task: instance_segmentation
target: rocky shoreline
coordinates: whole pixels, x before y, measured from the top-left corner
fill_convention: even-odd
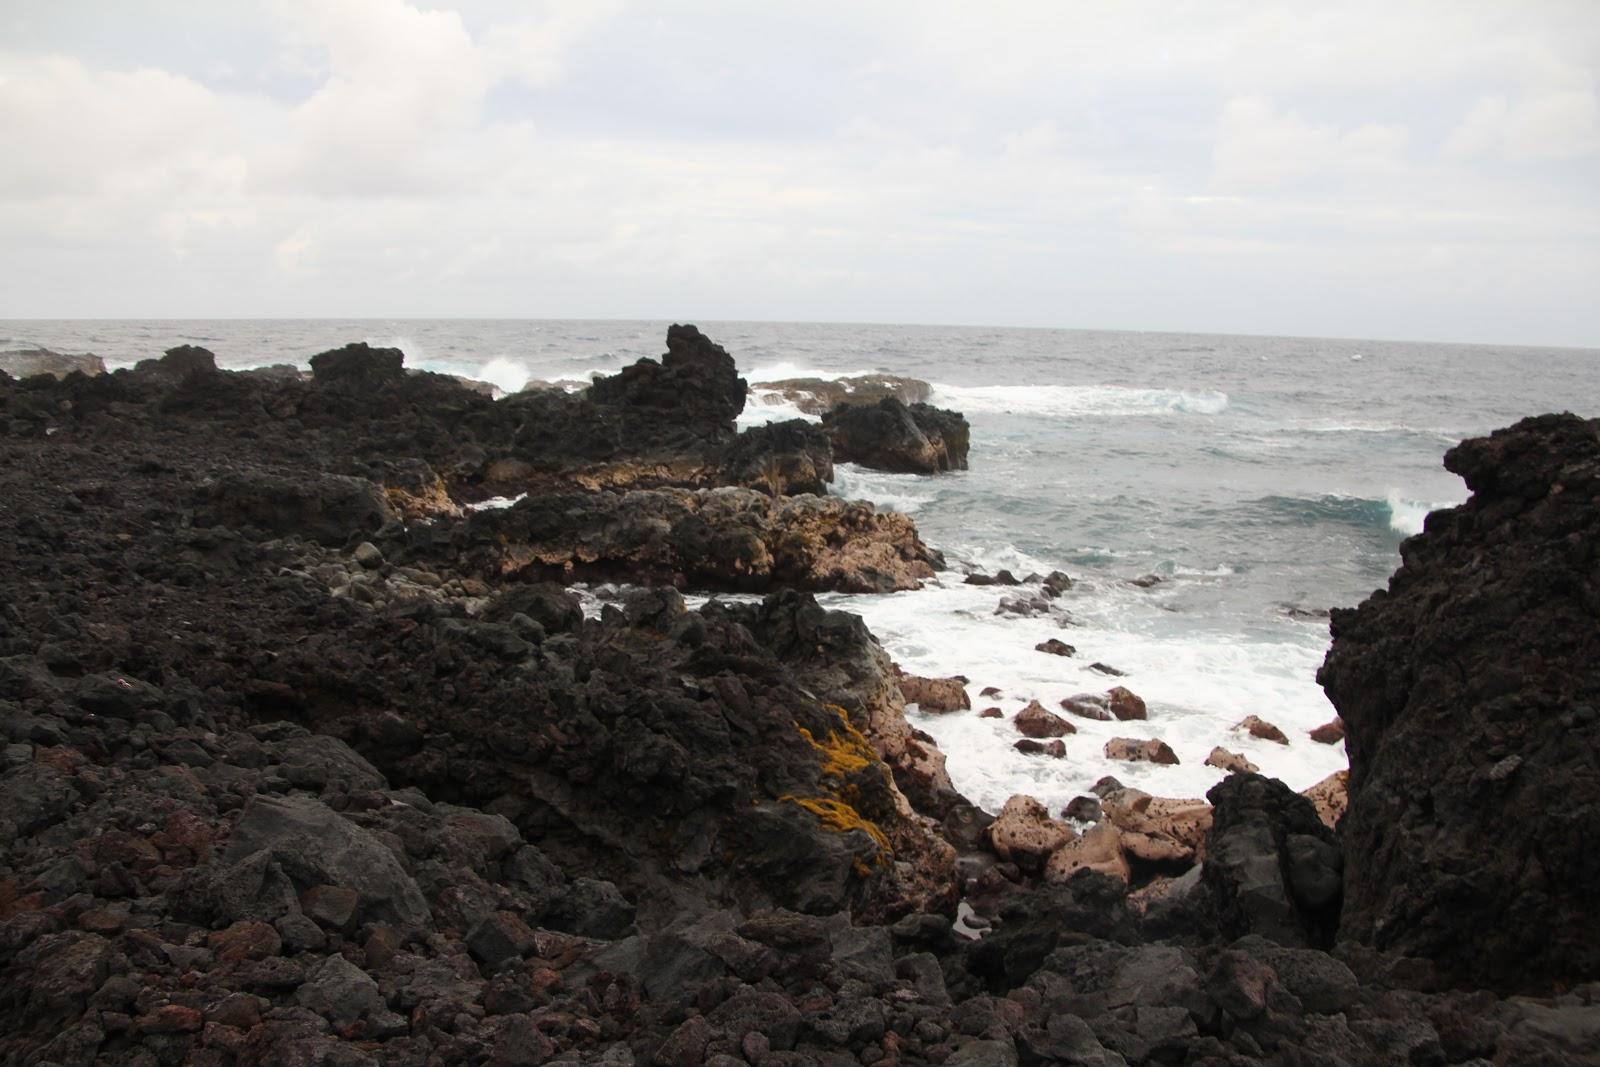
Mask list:
[[[1600,922],[1588,901],[1600,885],[1596,637],[1600,424],[1546,415],[1450,452],[1475,496],[1407,543],[1391,589],[1332,619],[1335,641],[1321,678],[1349,730],[1349,814],[1242,770],[1198,800],[1158,799],[1109,781],[1065,817],[1018,797],[994,818],[965,801],[903,709],[942,690],[901,674],[857,617],[819,608],[811,592],[913,589],[943,565],[906,517],[825,495],[836,458],[928,473],[967,465],[966,421],[905,396],[848,388],[824,419],[734,432],[748,390],[731,357],[692,327],[672,327],[667,352],[575,393],[544,389],[498,400],[445,376],[406,373],[400,352],[354,345],[312,358],[312,376],[221,372],[204,349],[180,348],[128,371],[0,379],[0,734],[0,1063],[11,1064],[1086,1064],[1559,1064],[1600,1062]],[[567,583],[611,579],[640,586],[588,618]],[[686,607],[679,590],[765,592],[763,602]],[[1041,707],[1021,729],[1043,746],[1071,724]],[[1066,712],[1133,715],[1116,688]]]

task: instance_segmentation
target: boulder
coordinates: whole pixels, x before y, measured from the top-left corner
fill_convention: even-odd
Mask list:
[[[1204,882],[1215,899],[1220,927],[1229,936],[1257,933],[1280,945],[1325,948],[1331,943],[1340,912],[1342,860],[1337,837],[1324,825],[1310,802],[1276,780],[1247,772],[1229,775],[1206,795],[1213,805],[1213,823],[1205,844]]]
[[[999,859],[1014,862],[1025,871],[1039,872],[1051,854],[1077,836],[1070,827],[1051,818],[1045,806],[1032,797],[1019,794],[1009,799],[985,833],[989,844]]]
[[[886,398],[871,406],[842,405],[824,414],[822,425],[830,440],[835,460],[891,472],[928,474],[966,469],[969,429],[963,416],[919,403],[910,407],[896,399]]]
[[[1014,742],[1014,749],[1027,755],[1044,755],[1059,759],[1066,757],[1066,744],[1058,738],[1047,742],[1026,738]]]
[[[1033,700],[1016,715],[1012,721],[1016,730],[1029,738],[1056,738],[1075,733],[1076,729],[1070,722],[1046,710],[1037,700]]]
[[[329,885],[353,890],[359,897],[360,914],[411,933],[419,933],[431,926],[431,914],[417,884],[403,869],[392,852],[368,832],[314,798],[257,796],[246,806],[220,859],[223,866],[242,863],[257,853],[267,853],[298,887]]]
[[[1349,809],[1341,824],[1348,865],[1341,938],[1432,960],[1445,981],[1511,992],[1546,991],[1600,976],[1600,913],[1591,900],[1600,877],[1600,779],[1592,764],[1600,742],[1600,607],[1595,592],[1596,547],[1600,542],[1600,421],[1547,414],[1460,444],[1445,454],[1444,466],[1464,479],[1473,496],[1462,506],[1430,514],[1423,533],[1402,543],[1402,564],[1387,585],[1356,609],[1332,612],[1332,645],[1318,677],[1348,731]]]

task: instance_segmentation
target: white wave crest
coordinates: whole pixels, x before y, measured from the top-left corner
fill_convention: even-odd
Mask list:
[[[795,419],[803,419],[809,421],[820,421],[819,417],[806,413],[775,391],[751,389],[744,408],[736,420],[739,427],[748,427]]]
[[[968,413],[1017,414],[1062,417],[1115,416],[1217,415],[1228,409],[1229,397],[1225,392],[1135,388],[1120,386],[958,386],[936,383],[933,390],[933,403]]]
[[[880,509],[910,514],[937,497],[926,476],[913,474],[897,474],[874,471],[849,463],[835,464],[835,478],[832,491],[841,498],[868,501]]]
[[[1390,516],[1390,526],[1395,532],[1408,536],[1422,533],[1426,518],[1432,511],[1456,506],[1460,501],[1431,502],[1414,500],[1403,497],[1398,489],[1390,489],[1386,497],[1386,502]]]
[[[519,392],[530,379],[531,375],[526,367],[506,357],[498,357],[485,364],[474,376],[478,380],[487,382],[493,385],[503,393],[508,394]]]

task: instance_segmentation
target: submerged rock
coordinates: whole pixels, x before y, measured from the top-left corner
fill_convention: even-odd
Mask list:
[[[1341,824],[1349,871],[1341,937],[1433,960],[1445,980],[1505,991],[1540,992],[1600,976],[1600,912],[1592,904],[1600,878],[1600,780],[1593,763],[1600,746],[1600,605],[1595,576],[1600,527],[1600,422],[1547,414],[1460,444],[1445,455],[1445,467],[1462,476],[1473,495],[1464,505],[1430,514],[1423,533],[1402,543],[1402,565],[1384,589],[1355,609],[1332,612],[1333,643],[1318,677],[1347,728],[1350,808]]]

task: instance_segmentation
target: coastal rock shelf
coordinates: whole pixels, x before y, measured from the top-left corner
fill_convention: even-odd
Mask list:
[[[746,390],[729,355],[690,327],[673,327],[666,352],[580,392],[494,398],[445,376],[407,373],[399,351],[352,345],[314,357],[312,375],[220,372],[204,349],[181,348],[132,370],[0,381],[0,1063],[241,1065],[678,1064],[1560,1064],[1593,1062],[1600,995],[1580,901],[1598,882],[1578,849],[1591,828],[1592,682],[1595,427],[1572,419],[1530,423],[1451,453],[1479,496],[1410,544],[1390,594],[1334,619],[1337,639],[1324,673],[1351,740],[1350,812],[1339,825],[1342,779],[1300,795],[1258,774],[1233,774],[1203,801],[1156,798],[1110,781],[1060,815],[1019,797],[994,819],[954,788],[937,747],[906,720],[907,697],[969,716],[963,679],[902,675],[857,616],[824,609],[806,589],[908,589],[940,564],[905,517],[822,494],[834,455],[811,423],[735,433]],[[588,616],[561,578],[615,579],[630,586]],[[1457,855],[1471,849],[1483,907],[1459,906]],[[688,610],[677,587],[768,593]],[[1373,827],[1386,818],[1410,853],[1401,857]],[[1041,736],[1073,727],[1040,707]],[[499,492],[522,500],[506,508],[472,508]]]

